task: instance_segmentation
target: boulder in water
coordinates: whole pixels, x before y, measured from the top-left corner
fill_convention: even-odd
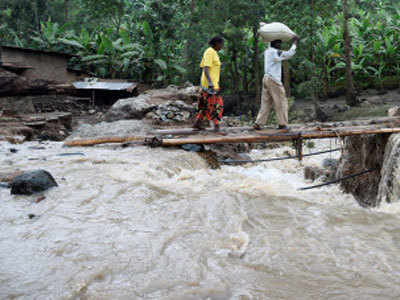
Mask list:
[[[26,172],[14,178],[11,184],[11,194],[20,195],[31,195],[35,193],[42,192],[47,190],[58,185],[52,175],[48,172],[44,170],[35,170],[37,171]]]
[[[338,164],[338,160],[334,159],[325,159],[323,162],[322,167],[324,168],[309,166],[305,167],[304,172],[304,176],[306,180],[309,180],[314,181],[320,178],[322,182],[325,182],[330,181],[336,179],[336,175]]]
[[[321,169],[317,167],[313,167],[307,166],[304,170],[304,178],[307,180],[315,181],[316,180],[325,174],[324,170]]]
[[[193,152],[202,152],[204,151],[204,147],[203,145],[191,144],[184,144],[186,145],[182,145],[181,148],[186,151]]]

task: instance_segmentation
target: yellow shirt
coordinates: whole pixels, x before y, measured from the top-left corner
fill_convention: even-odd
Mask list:
[[[200,66],[203,70],[201,80],[201,86],[205,88],[209,88],[209,83],[204,71],[204,67],[209,67],[209,75],[214,87],[214,89],[219,89],[220,74],[221,64],[219,56],[216,50],[211,47],[205,51],[205,52],[202,60]]]

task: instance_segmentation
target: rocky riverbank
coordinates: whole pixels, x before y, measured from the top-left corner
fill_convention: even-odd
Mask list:
[[[371,172],[341,182],[341,186],[344,192],[351,193],[362,206],[369,207],[375,207],[381,205],[383,202],[388,203],[398,202],[400,195],[400,190],[398,182],[400,177],[399,171],[400,137],[399,133],[390,135],[371,135],[345,138],[343,142],[343,151],[336,176],[337,178],[341,178],[366,171]]]

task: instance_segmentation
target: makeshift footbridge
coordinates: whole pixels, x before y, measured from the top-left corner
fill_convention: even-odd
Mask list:
[[[350,125],[320,124],[320,126],[314,126],[296,125],[292,126],[290,130],[279,130],[268,128],[258,131],[255,130],[250,127],[224,127],[220,133],[215,133],[210,129],[203,130],[201,131],[189,128],[172,128],[155,130],[150,132],[145,136],[111,137],[98,138],[94,139],[69,141],[64,144],[69,147],[84,146],[91,146],[100,144],[115,143],[132,143],[146,145],[153,147],[172,147],[190,144],[201,144],[205,145],[216,144],[249,143],[268,143],[293,142],[297,152],[296,156],[299,160],[303,160],[303,141],[317,139],[333,139],[351,136],[356,136],[376,134],[389,134],[400,133],[400,119],[396,118],[387,118],[383,119],[371,121],[367,124],[357,125]]]

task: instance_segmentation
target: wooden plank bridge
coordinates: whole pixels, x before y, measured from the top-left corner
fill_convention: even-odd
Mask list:
[[[250,127],[229,127],[223,128],[223,135],[215,133],[210,129],[200,131],[189,128],[173,128],[154,130],[149,132],[144,136],[108,137],[84,140],[75,140],[66,142],[65,147],[90,146],[111,143],[132,143],[146,145],[153,147],[171,147],[180,146],[188,144],[220,144],[243,143],[262,143],[293,142],[297,151],[297,155],[300,160],[303,158],[303,140],[323,139],[332,138],[341,138],[351,136],[357,136],[375,134],[391,134],[400,133],[400,120],[397,118],[386,119],[382,121],[360,126],[351,126],[349,125],[340,127],[327,124],[318,127],[306,127],[303,125],[293,125],[289,131],[268,128],[263,130],[257,131]]]

